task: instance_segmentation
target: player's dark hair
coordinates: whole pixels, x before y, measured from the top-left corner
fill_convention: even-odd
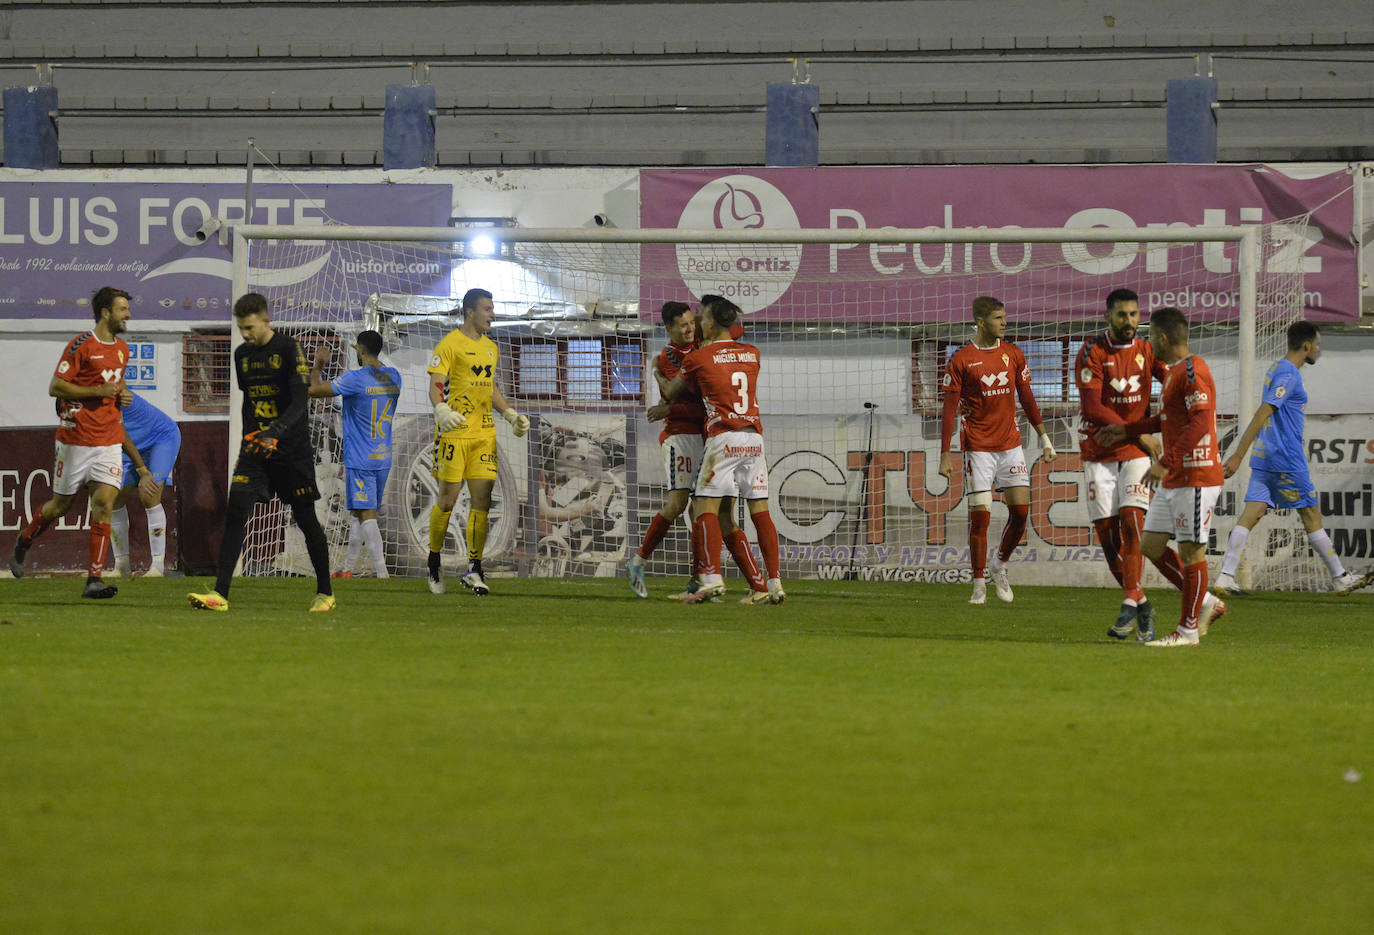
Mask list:
[[[1126,302],[1139,302],[1139,295],[1133,290],[1126,288],[1118,288],[1108,294],[1105,301],[1106,309],[1110,311],[1117,306]]]
[[[1152,311],[1149,323],[1150,329],[1159,331],[1167,337],[1171,344],[1176,345],[1186,343],[1189,330],[1187,319],[1179,309],[1172,307],[1163,307]]]
[[[494,300],[493,294],[486,290],[478,288],[473,288],[464,293],[461,308],[464,317],[466,317],[468,311],[477,307],[479,301],[482,299]]]
[[[989,296],[981,296],[974,299],[972,305],[972,313],[976,319],[984,319],[998,310],[1005,308],[1004,303],[997,299]]]
[[[380,354],[383,348],[384,344],[382,337],[379,333],[373,330],[366,330],[359,333],[357,337],[357,343],[366,351],[374,357]]]
[[[1295,351],[1301,348],[1304,343],[1317,340],[1319,332],[1318,326],[1308,321],[1302,320],[1293,323],[1287,329],[1287,342],[1289,351]]]
[[[665,326],[671,327],[674,323],[683,313],[690,312],[692,307],[687,303],[676,301],[668,301],[663,304],[660,311],[662,321]]]
[[[264,295],[257,293],[247,293],[239,298],[234,305],[233,314],[236,319],[242,319],[252,315],[258,315],[269,316],[268,300]]]
[[[713,301],[703,307],[719,326],[728,328],[735,323],[741,313],[740,309],[735,303],[720,297],[712,296]]]
[[[109,286],[105,286],[96,291],[92,297],[91,302],[94,321],[98,323],[101,318],[101,312],[105,310],[112,310],[115,299],[120,298],[131,301],[131,296],[128,292]]]
[[[702,308],[714,302],[722,299],[722,296],[711,294],[704,294],[699,301]]]

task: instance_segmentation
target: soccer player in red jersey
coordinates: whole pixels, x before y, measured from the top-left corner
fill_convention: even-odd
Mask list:
[[[662,402],[649,409],[649,421],[666,421],[659,438],[669,485],[668,498],[663,508],[654,516],[639,548],[627,564],[627,575],[632,591],[642,599],[648,596],[644,572],[645,564],[677,519],[686,509],[700,470],[705,440],[705,407],[699,395],[689,390],[670,402]],[[671,342],[659,354],[654,363],[655,377],[665,383],[678,375],[686,356],[699,346],[698,319],[685,302],[666,302],[660,312]],[[737,526],[729,510],[722,510],[718,517],[725,544],[750,586],[750,593],[741,603],[768,603],[767,587],[744,532]],[[737,325],[731,328],[731,336],[738,340],[744,329]],[[703,306],[720,298],[712,295],[702,296]],[[674,598],[684,599],[694,592],[689,584],[689,590]]]
[[[681,373],[660,385],[666,399],[673,400],[694,389],[703,400],[706,414],[705,427],[707,437],[693,501],[693,548],[700,589],[687,600],[702,603],[725,592],[719,557],[723,541],[719,512],[732,509],[734,498],[745,498],[767,571],[766,598],[754,599],[755,590],[746,602],[782,604],[786,596],[781,584],[778,537],[768,509],[768,478],[757,392],[760,358],[759,349],[731,338],[731,330],[741,312],[737,305],[725,299],[715,297],[702,308],[702,345],[683,359]]]
[[[993,488],[1001,490],[1009,510],[1008,520],[990,568],[998,597],[1007,603],[1015,599],[1004,564],[1021,541],[1028,520],[1030,499],[1029,479],[1016,412],[1017,399],[1040,439],[1045,458],[1056,456],[1030,387],[1030,373],[1022,351],[1002,339],[1006,329],[1006,310],[1001,300],[982,295],[972,302],[976,331],[973,341],[952,354],[945,370],[939,473],[948,479],[953,473],[950,451],[956,416],[960,416],[966,490],[969,497],[969,540],[974,586],[970,604],[986,603],[987,546]]]
[[[1146,512],[1142,550],[1184,592],[1179,627],[1167,636],[1146,644],[1160,647],[1197,646],[1210,620],[1226,611],[1224,605],[1208,594],[1206,550],[1212,514],[1224,480],[1216,427],[1216,389],[1208,364],[1188,348],[1188,321],[1178,309],[1167,307],[1153,311],[1150,321],[1151,342],[1156,356],[1169,366],[1158,415],[1122,425],[1107,426],[1098,432],[1097,439],[1103,445],[1114,444],[1125,436],[1163,430],[1163,453],[1146,474],[1146,483],[1153,487],[1163,482]],[[1176,541],[1177,552],[1167,546],[1170,538]]]
[[[52,496],[19,534],[9,564],[14,577],[23,577],[25,559],[34,539],[70,510],[81,487],[87,488],[90,500],[89,572],[81,597],[99,599],[114,597],[118,589],[102,581],[103,564],[109,547],[111,513],[122,483],[122,455],[127,451],[140,474],[147,470],[136,450],[127,442],[120,407],[132,401],[132,394],[124,384],[124,375],[130,348],[119,335],[126,331],[130,316],[129,293],[109,286],[97,290],[91,301],[95,327],[67,343],[50,383],[49,394],[57,399],[58,426]]]
[[[1106,425],[1122,425],[1144,419],[1150,412],[1153,379],[1164,382],[1169,368],[1156,358],[1150,341],[1138,335],[1140,312],[1137,293],[1121,287],[1106,296],[1107,332],[1085,342],[1076,357],[1074,370],[1081,407],[1080,450],[1087,487],[1087,511],[1109,567],[1123,591],[1123,606],[1107,635],[1124,640],[1134,632],[1141,642],[1152,640],[1154,612],[1142,589],[1143,555],[1141,548],[1145,512],[1152,493],[1144,479],[1152,460],[1160,454],[1160,441],[1150,434],[1128,437],[1113,445],[1098,445],[1095,436]]]

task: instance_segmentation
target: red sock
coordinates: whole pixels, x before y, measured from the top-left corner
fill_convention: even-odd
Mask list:
[[[1121,557],[1120,553],[1122,541],[1121,529],[1117,517],[1107,517],[1093,521],[1094,530],[1111,573],[1118,583],[1124,587],[1124,577],[1121,565]]]
[[[659,511],[652,519],[637,553],[641,559],[649,559],[671,527],[668,522]]]
[[[1159,558],[1152,559],[1152,563],[1171,584],[1180,590],[1184,589],[1184,573],[1178,554],[1172,549],[1166,548],[1164,552]]]
[[[1145,597],[1142,586],[1143,568],[1143,556],[1141,550],[1141,539],[1143,535],[1144,510],[1137,507],[1126,507],[1121,509],[1119,523],[1120,550],[1119,555],[1120,574],[1118,578],[1122,585],[1125,598],[1139,602]]]
[[[90,525],[88,577],[99,578],[103,573],[104,561],[108,548],[110,533],[110,523],[92,521]]]
[[[988,534],[991,516],[989,510],[970,510],[969,517],[969,542],[973,574],[974,578],[984,578],[986,574],[986,565]]]
[[[701,514],[694,522],[693,534],[697,576],[699,580],[706,575],[717,575],[721,574],[720,557],[722,546],[722,534],[720,529],[718,516],[713,512]]]
[[[767,573],[767,577],[771,579],[780,578],[780,560],[778,534],[775,526],[768,511],[763,510],[758,512],[751,512],[750,517],[756,531],[756,535]]]
[[[1182,609],[1180,627],[1187,629],[1196,629],[1207,590],[1208,570],[1206,560],[1184,567],[1184,581]]]
[[[24,528],[21,532],[19,537],[21,541],[26,544],[30,542],[46,530],[53,521],[45,518],[40,510]]]
[[[998,549],[998,559],[1002,562],[1007,561],[1016,548],[1021,543],[1027,524],[1029,512],[1029,504],[1008,504],[1009,516]]]
[[[742,529],[736,528],[733,532],[724,538],[725,545],[732,556],[737,566],[748,581],[751,589],[755,591],[766,591],[767,587],[760,570],[755,560],[746,535]]]

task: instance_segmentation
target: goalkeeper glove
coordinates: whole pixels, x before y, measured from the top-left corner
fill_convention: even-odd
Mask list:
[[[269,459],[277,451],[278,439],[265,433],[265,430],[260,429],[244,435],[241,448],[244,453]]]
[[[1057,453],[1048,434],[1043,434],[1040,437],[1042,447],[1043,457],[1048,459],[1056,457]]]
[[[443,434],[459,428],[465,424],[466,420],[464,416],[454,411],[445,402],[439,402],[434,405],[433,409],[439,434]]]
[[[514,435],[518,438],[526,435],[530,427],[530,421],[528,417],[521,414],[513,408],[508,408],[503,414],[504,418],[510,423]]]

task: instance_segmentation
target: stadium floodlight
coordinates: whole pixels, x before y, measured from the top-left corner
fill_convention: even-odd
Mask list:
[[[1290,246],[1306,219],[1234,227],[1042,229],[805,229],[697,230],[596,227],[532,229],[475,218],[448,228],[241,225],[234,228],[235,294],[262,290],[273,303],[275,323],[311,339],[316,332],[352,333],[373,295],[448,296],[451,310],[462,287],[490,288],[498,303],[517,300],[496,337],[501,353],[498,385],[537,425],[517,441],[497,419],[502,468],[487,555],[522,573],[614,574],[663,497],[663,466],[645,407],[658,399],[647,366],[663,342],[657,312],[663,302],[723,294],[743,307],[747,341],[760,347],[763,363],[759,393],[767,437],[774,519],[783,537],[784,577],[844,576],[852,563],[860,580],[945,580],[962,566],[968,516],[959,474],[948,484],[936,473],[941,377],[947,354],[970,338],[970,302],[992,294],[1007,304],[1010,339],[1026,352],[1039,402],[1060,454],[1053,462],[1032,462],[1032,521],[1025,554],[1043,583],[1106,583],[1106,566],[1095,556],[1076,451],[1078,406],[1071,364],[1083,341],[1102,332],[1104,296],[1119,286],[1139,292],[1143,309],[1179,306],[1195,326],[1195,344],[1216,375],[1223,437],[1249,418],[1258,397],[1259,367],[1284,352],[1284,328],[1304,312],[1302,271]],[[407,379],[396,424],[398,443],[383,521],[395,573],[421,574],[431,482],[424,463],[433,438],[424,371],[433,346],[457,319],[440,315],[377,316],[392,361]],[[1299,587],[1307,570],[1274,543],[1306,541],[1291,517],[1279,517],[1270,535],[1251,535],[1252,587]],[[265,520],[255,540],[275,571],[291,571],[297,544]],[[321,240],[332,252],[330,262],[304,281],[278,286],[254,283],[255,271],[317,262]],[[674,534],[659,549],[650,573],[687,573],[687,537]],[[573,442],[599,449],[596,471],[570,478],[557,449]],[[497,247],[489,259],[462,256],[476,228]],[[322,448],[319,472],[325,501],[339,455]],[[639,309],[635,328],[599,309]],[[346,514],[326,526],[341,544],[347,536]],[[555,318],[525,312],[537,306],[567,310]],[[336,444],[319,410],[321,445]],[[1215,527],[1223,541],[1233,519],[1222,515]],[[871,446],[866,402],[877,405]],[[454,513],[455,553],[464,511]]]

